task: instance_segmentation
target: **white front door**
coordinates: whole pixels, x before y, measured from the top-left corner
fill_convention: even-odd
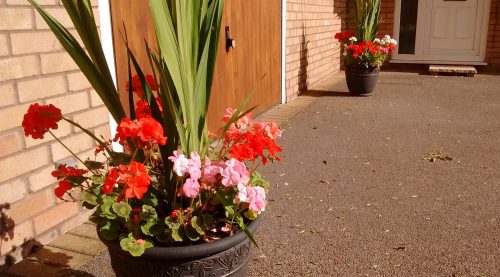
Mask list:
[[[489,13],[490,0],[420,0],[418,4],[418,9],[416,22],[415,43],[414,54],[401,54],[397,53],[394,57],[395,59],[447,63],[466,63],[483,62],[484,60]],[[406,0],[398,0],[400,6],[396,8],[396,15],[397,19],[395,24],[399,24],[401,17],[405,15],[401,13],[401,2]],[[399,31],[399,26],[395,26],[395,36],[398,37]]]

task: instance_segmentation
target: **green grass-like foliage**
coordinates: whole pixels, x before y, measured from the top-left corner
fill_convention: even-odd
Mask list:
[[[354,28],[356,31],[356,37],[364,41],[373,41],[376,37],[381,21],[380,14],[381,4],[381,0],[355,0],[352,7],[352,12],[351,14],[354,25],[355,24]]]
[[[207,122],[206,120],[215,66],[224,0],[150,0],[149,3],[154,23],[158,47],[158,52],[152,51],[146,43],[145,47],[156,83],[161,84],[158,94],[164,112],[159,109],[152,91],[147,82],[144,74],[128,45],[125,29],[124,47],[127,47],[129,60],[129,81],[131,81],[132,67],[141,80],[142,88],[154,118],[163,125],[165,134],[168,138],[166,145],[159,147],[163,162],[167,161],[170,154],[178,148],[185,153],[197,152],[203,157],[207,153],[209,144]],[[113,82],[104,54],[90,0],[61,0],[77,31],[83,45],[59,22],[42,8],[35,0],[28,0],[42,17],[97,92],[116,122],[120,122],[126,115]],[[130,118],[135,119],[132,91],[129,92]],[[166,186],[165,191],[169,198],[175,198],[175,186]],[[171,163],[164,163],[164,177],[171,178]],[[234,117],[228,122],[226,127],[243,115],[237,116],[243,107],[240,107]],[[138,152],[136,160],[145,155]],[[173,183],[168,180],[161,180],[166,184]]]

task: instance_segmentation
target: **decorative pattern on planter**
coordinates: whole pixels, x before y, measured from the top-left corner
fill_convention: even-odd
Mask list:
[[[110,253],[113,269],[118,277],[139,276],[168,277],[212,277],[225,276],[244,277],[246,273],[251,254],[251,242],[246,240],[222,252],[206,257],[194,260],[175,261],[163,260],[147,260],[140,258],[134,258],[124,251],[116,252],[111,249]]]

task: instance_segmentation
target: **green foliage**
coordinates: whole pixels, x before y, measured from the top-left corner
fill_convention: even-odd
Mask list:
[[[120,201],[122,202],[116,202],[112,204],[112,209],[114,213],[120,217],[126,219],[128,219],[130,214],[131,208],[125,201]]]
[[[98,229],[100,234],[103,239],[111,241],[111,240],[115,240],[119,235],[119,226],[118,222],[114,221],[105,221],[104,225],[100,226],[99,227]]]
[[[355,0],[353,5],[353,9],[351,14],[356,32],[356,37],[364,41],[372,41],[376,38],[381,20],[380,16],[381,0]]]
[[[244,216],[250,220],[255,220],[258,216],[259,214],[256,212],[252,210],[248,209],[249,210],[245,211]]]
[[[91,208],[90,209],[98,205],[98,201],[97,203],[98,197],[96,196],[97,195],[92,193],[92,190],[88,189],[90,190],[83,191],[79,196],[81,201],[85,204],[85,203],[91,206],[87,206],[87,208]]]
[[[160,80],[163,85],[159,95],[164,105],[169,110],[163,113],[171,117],[176,126],[181,148],[186,154],[196,150],[203,157],[208,147],[208,136],[206,120],[215,65],[224,1],[219,0],[186,1],[182,0],[150,0],[150,5],[156,32],[158,47],[164,50],[157,55],[150,53]]]
[[[140,213],[140,217],[141,219],[146,221],[158,218],[156,210],[154,207],[148,205],[144,205],[142,206],[142,210]]]
[[[251,174],[250,179],[250,181],[249,182],[255,186],[261,187],[265,189],[267,191],[269,188],[269,182],[264,179],[263,178],[261,174],[255,171]]]
[[[172,217],[168,217],[165,219],[165,223],[168,227],[167,233],[171,238],[174,241],[178,242],[182,242],[183,241],[184,233],[181,228],[182,225],[180,221],[176,219],[170,218]]]
[[[61,0],[78,33],[83,44],[83,47],[77,40],[65,27],[49,14],[34,0],[28,0],[35,8],[50,28],[67,52],[72,58],[87,78],[102,100],[117,123],[126,116],[122,107],[102,49],[90,0]]]
[[[188,203],[184,201],[175,202],[179,186],[185,179],[173,175],[168,157],[175,150],[179,149],[184,153],[197,152],[203,159],[207,154],[209,141],[206,121],[216,61],[224,0],[149,0],[159,52],[153,52],[146,43],[146,51],[158,90],[157,94],[162,108],[157,103],[151,87],[146,80],[146,76],[124,38],[129,60],[128,69],[130,77],[134,70],[141,83],[143,94],[142,100],[146,100],[153,116],[163,127],[164,135],[168,137],[166,145],[135,146],[130,142],[130,153],[117,153],[108,148],[109,141],[100,138],[77,123],[65,118],[71,124],[91,137],[103,148],[107,163],[92,161],[81,162],[89,169],[88,176],[67,177],[74,187],[83,188],[79,198],[87,208],[96,208],[90,219],[97,224],[99,233],[104,240],[120,239],[121,248],[135,256],[141,256],[147,248],[153,247],[153,241],[171,245],[204,241],[225,236],[224,232],[217,233],[221,226],[240,227],[256,243],[244,224],[256,218],[257,213],[249,210],[248,203],[234,203],[239,188],[233,187],[213,190]],[[33,0],[28,0],[42,17],[97,92],[117,123],[126,117],[104,56],[90,0],[61,0],[80,38],[75,38],[68,30]],[[124,180],[134,176],[124,170],[133,160],[145,164],[151,182],[146,193],[136,197],[129,196],[132,185]],[[223,128],[223,133],[235,122],[255,108],[243,111],[251,96],[252,92],[239,107]],[[253,170],[250,179],[251,185],[268,189],[269,183]],[[129,88],[130,118],[135,119],[133,92]]]
[[[144,253],[146,249],[153,247],[153,245],[150,241],[141,239],[136,239],[132,233],[129,233],[128,236],[124,237],[120,239],[120,244],[121,248],[125,251],[128,251],[131,255],[136,257],[140,256]]]
[[[102,203],[100,203],[100,205],[98,209],[98,212],[100,212],[100,215],[108,219],[115,219],[117,218],[117,214],[114,212],[112,208],[114,203],[116,203],[114,199],[110,197],[106,196],[103,196],[102,199]]]

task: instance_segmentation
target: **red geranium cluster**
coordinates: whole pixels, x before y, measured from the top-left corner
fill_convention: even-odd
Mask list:
[[[62,118],[61,110],[57,108],[51,104],[47,105],[42,105],[35,103],[30,106],[27,112],[24,116],[22,123],[24,130],[25,136],[32,136],[33,139],[43,139],[46,132],[50,129],[57,129],[58,127],[57,121],[58,123]]]
[[[149,104],[144,100],[140,99],[136,102],[135,107],[136,118],[151,117],[152,115],[152,113]],[[157,96],[156,99],[156,104],[157,104],[160,111],[161,112],[163,111],[160,99]]]
[[[336,34],[335,38],[341,42],[343,47],[343,56],[347,58],[344,61],[346,66],[350,66],[354,65],[366,68],[380,67],[387,58],[391,51],[396,50],[397,41],[386,35],[382,39],[376,38],[372,41],[358,41],[358,38],[354,37],[354,32],[350,30],[345,30]]]
[[[340,32],[335,34],[335,39],[339,40],[340,41],[344,41],[355,35],[355,32],[352,30],[344,30]]]
[[[114,168],[110,169],[102,187],[103,193],[107,194],[111,194],[116,184],[123,185],[125,190],[122,193],[118,198],[121,199],[125,196],[128,198],[136,198],[141,199],[147,191],[151,181],[151,178],[147,172],[144,164],[138,162],[132,161],[129,166],[119,165],[118,168]]]
[[[132,90],[136,93],[139,98],[142,98],[143,94],[143,90],[140,78],[139,79],[138,75],[134,75],[132,78]],[[152,91],[157,91],[158,87],[152,75],[149,74],[145,76],[145,78],[148,84]],[[129,87],[130,85],[128,81],[126,83],[126,88],[127,92],[130,88]]]
[[[258,122],[260,123],[254,125],[251,129],[245,132],[230,132],[226,133],[225,140],[230,146],[229,154],[231,158],[234,158],[240,161],[254,161],[261,156],[263,164],[267,163],[269,158],[279,160],[279,157],[276,156],[276,152],[282,151],[282,148],[276,144],[275,139],[277,135],[269,132],[269,128],[265,128],[267,123]]]
[[[131,139],[134,143],[140,147],[144,146],[146,144],[157,143],[160,145],[165,145],[168,138],[164,136],[164,132],[163,128],[160,123],[151,117],[147,116],[133,121],[127,118],[122,119],[120,123],[117,128],[117,133],[113,141],[118,141],[124,145],[127,139]]]
[[[57,169],[51,173],[52,176],[57,178],[59,181],[58,187],[55,190],[55,194],[58,198],[62,198],[67,191],[73,188],[72,183],[77,180],[74,179],[81,177],[88,172],[87,170],[79,169],[69,166],[64,165],[60,165]],[[77,181],[77,183],[82,183]]]
[[[395,45],[393,44],[388,44],[386,48],[378,44],[374,43],[370,41],[365,41],[367,42],[362,42],[358,44],[349,44],[348,46],[352,53],[353,58],[357,59],[360,56],[367,50],[368,50],[368,52],[375,55],[378,54],[384,55],[391,51],[395,50]]]

